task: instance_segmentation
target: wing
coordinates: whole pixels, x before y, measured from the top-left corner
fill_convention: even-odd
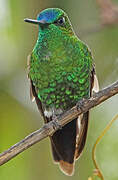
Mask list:
[[[45,121],[45,118],[43,110],[42,105],[42,104],[39,98],[38,98],[36,90],[34,85],[33,84],[33,83],[29,76],[30,62],[31,55],[29,55],[27,59],[27,63],[28,77],[30,80],[30,98],[33,102],[35,100],[39,110]]]
[[[91,74],[91,96],[93,93],[97,93],[99,90],[99,86],[98,79],[96,75],[95,69],[95,65],[93,65],[93,68]]]
[[[85,145],[87,135],[88,125],[89,115],[89,111],[79,116],[77,122],[77,124],[76,128],[77,126],[76,143],[75,158],[76,159],[78,159],[80,156],[82,152]],[[97,77],[95,71],[95,66],[93,66],[93,68],[91,72],[91,78],[90,76],[91,86],[90,91],[90,95],[91,97],[94,92],[98,92],[99,90],[99,86]]]

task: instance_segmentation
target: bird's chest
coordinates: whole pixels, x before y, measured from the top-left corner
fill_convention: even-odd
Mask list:
[[[36,49],[34,53],[34,57],[32,57],[30,65],[30,76],[37,91],[38,96],[41,101],[44,108],[49,109],[58,109],[61,107],[62,110],[65,110],[75,105],[78,100],[89,96],[90,88],[90,67],[88,62],[78,51],[78,49],[74,48],[72,44],[67,43],[67,48],[64,44],[60,44],[63,42],[52,42],[50,47],[48,43],[48,50],[45,46],[47,45],[46,43],[42,46]]]

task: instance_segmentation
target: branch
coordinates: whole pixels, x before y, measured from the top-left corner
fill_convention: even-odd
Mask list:
[[[90,109],[98,105],[104,101],[118,93],[118,81],[115,82],[115,83],[96,93],[90,98],[88,99],[84,99],[81,103],[82,106],[80,107],[75,106],[71,109],[66,112],[57,118],[57,119],[50,122],[46,124],[40,129],[34,132],[16,144],[11,147],[7,150],[0,154],[0,165],[2,165],[4,164],[11,159],[27,149],[38,142],[47,137],[50,136],[59,129],[60,126],[63,126],[71,121],[75,118],[76,118],[81,114],[86,112]],[[55,125],[56,123],[56,127]]]

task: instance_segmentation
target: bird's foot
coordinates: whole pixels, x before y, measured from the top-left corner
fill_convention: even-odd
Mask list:
[[[53,116],[52,118],[53,122],[53,126],[54,130],[61,129],[62,129],[62,127],[59,123],[58,118],[57,120],[57,116]]]
[[[81,109],[82,112],[83,110],[84,102],[85,98],[84,98],[80,100],[79,100],[76,105],[77,106],[77,110]]]

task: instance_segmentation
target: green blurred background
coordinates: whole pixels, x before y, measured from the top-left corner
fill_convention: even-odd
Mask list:
[[[32,132],[38,129],[43,125],[43,121],[40,116],[35,103],[30,102],[29,93],[29,83],[27,77],[26,60],[28,55],[32,50],[37,38],[38,27],[26,23],[22,20],[27,17],[32,18],[36,18],[37,14],[43,9],[50,7],[58,7],[64,9],[68,14],[73,25],[75,31],[83,41],[87,43],[91,49],[94,56],[98,77],[100,84],[100,89],[108,85],[117,80],[118,74],[118,25],[111,28],[106,28],[99,32],[85,35],[83,32],[90,28],[97,26],[100,22],[100,13],[95,0],[70,0],[66,1],[62,0],[22,0],[18,1],[14,0],[0,0],[0,153]],[[49,142],[48,138],[42,141],[24,152],[4,165],[0,167],[0,180],[42,180],[50,180],[54,179],[59,180],[86,180],[92,173],[94,167],[92,162],[91,153],[93,145],[96,139],[108,122],[112,119],[114,115],[118,113],[118,96],[116,95],[102,104],[91,110],[87,142],[83,154],[80,159],[76,162],[75,173],[73,177],[68,177],[62,174],[57,165],[54,165],[52,159]],[[103,172],[105,180],[118,180],[118,122],[117,120],[98,146],[96,153],[99,165]],[[118,0],[114,1],[118,4]]]

